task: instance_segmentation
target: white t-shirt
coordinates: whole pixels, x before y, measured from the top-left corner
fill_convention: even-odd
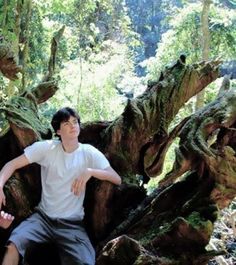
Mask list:
[[[60,140],[47,140],[37,142],[25,148],[24,153],[30,163],[38,163],[41,167],[41,173],[42,191],[41,200],[38,207],[43,210],[46,214],[52,218],[77,219],[83,219],[84,215],[83,200],[84,202],[85,191],[78,197],[71,192],[71,187],[73,180],[79,176],[87,168],[104,169],[110,166],[109,162],[101,152],[91,145],[79,143],[79,147],[71,153],[65,153]]]

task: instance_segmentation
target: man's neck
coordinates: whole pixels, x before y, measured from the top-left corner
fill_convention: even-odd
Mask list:
[[[66,153],[70,153],[74,151],[79,147],[79,143],[77,139],[75,140],[67,141],[63,140],[65,141],[62,141],[62,146],[64,150]]]

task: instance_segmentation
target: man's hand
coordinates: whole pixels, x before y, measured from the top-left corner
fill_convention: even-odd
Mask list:
[[[74,180],[71,187],[71,191],[77,196],[80,196],[81,192],[83,192],[85,189],[87,181],[91,178],[92,174],[91,176],[91,169],[89,168],[87,168],[79,177]]]
[[[3,204],[5,207],[6,203],[6,200],[4,192],[2,187],[0,187],[0,210]]]
[[[109,166],[110,167],[104,168],[106,169],[101,169],[87,168],[79,177],[74,180],[71,187],[71,191],[77,196],[80,196],[81,192],[83,192],[85,189],[87,181],[93,176],[95,178],[100,179],[98,180],[108,181],[114,184],[119,185],[121,184],[121,178],[113,168]]]
[[[10,226],[14,219],[14,216],[3,211],[1,211],[0,216],[0,227],[6,229]]]

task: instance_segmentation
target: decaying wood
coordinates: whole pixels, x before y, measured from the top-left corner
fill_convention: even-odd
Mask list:
[[[11,80],[15,80],[18,79],[17,73],[21,72],[22,68],[16,64],[16,63],[13,52],[7,44],[3,43],[4,44],[0,44],[0,70],[4,76]]]
[[[219,61],[203,62],[193,65],[186,65],[183,56],[174,65],[165,69],[157,82],[150,85],[142,95],[128,102],[122,114],[115,121],[83,124],[79,141],[91,143],[103,152],[123,178],[123,183],[119,188],[108,183],[91,180],[87,188],[85,203],[87,229],[97,250],[97,265],[112,264],[124,264],[197,265],[204,264],[220,251],[207,251],[205,248],[209,241],[213,230],[213,225],[217,217],[218,209],[227,206],[235,196],[236,186],[236,136],[236,91],[231,90],[219,95],[216,100],[183,121],[169,133],[169,127],[179,110],[186,102],[218,77]],[[0,154],[0,166],[23,151],[24,147],[39,139],[46,139],[52,137],[49,127],[42,124],[37,111],[37,105],[53,95],[57,87],[49,74],[51,80],[45,80],[35,88],[9,100],[1,106],[2,115],[1,120],[5,117],[9,124],[9,129],[4,131],[0,138],[0,150],[7,150],[5,155]],[[16,214],[16,223],[29,215],[40,198],[39,166],[32,165],[15,173],[6,185],[7,203],[6,210]],[[140,185],[136,175],[142,175],[144,182],[160,174],[167,149],[176,136],[181,137],[173,169],[160,184],[160,187],[148,196],[143,186]],[[5,239],[8,231],[1,231]],[[214,133],[216,140],[209,140]],[[38,260],[30,264],[41,264]],[[45,86],[43,82],[50,82]]]

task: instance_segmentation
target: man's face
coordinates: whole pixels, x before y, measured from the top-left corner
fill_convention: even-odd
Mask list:
[[[67,121],[61,122],[59,131],[58,129],[57,132],[57,134],[60,135],[61,139],[72,139],[77,138],[80,132],[80,127],[78,121],[76,117],[70,116],[69,120]]]

